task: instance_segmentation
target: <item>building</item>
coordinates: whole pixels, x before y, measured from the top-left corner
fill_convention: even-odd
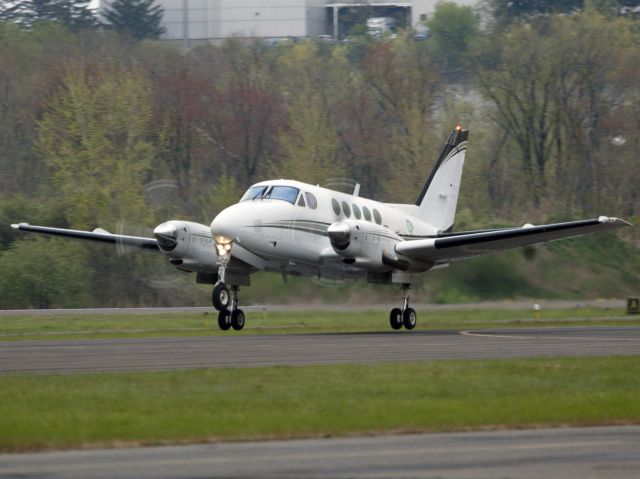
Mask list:
[[[165,40],[180,42],[186,47],[230,37],[277,39],[295,37],[315,37],[321,35],[329,35],[339,39],[345,34],[341,29],[341,22],[346,13],[360,10],[370,12],[372,16],[383,16],[390,11],[406,18],[406,25],[415,26],[418,22],[423,21],[434,11],[437,0],[388,1],[378,0],[362,1],[302,0],[156,0],[156,3],[164,8]],[[456,0],[458,4],[474,5],[478,0]],[[101,7],[108,2],[102,0]]]

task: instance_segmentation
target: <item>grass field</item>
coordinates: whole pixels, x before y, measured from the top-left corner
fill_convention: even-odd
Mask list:
[[[427,362],[356,365],[195,370],[191,371],[138,373],[0,376],[0,452],[33,449],[171,443],[272,438],[309,437],[390,432],[463,430],[490,427],[528,427],[558,425],[587,425],[640,422],[640,356],[628,357]]]
[[[57,316],[0,316],[0,341],[28,339],[98,338],[172,336],[207,336],[225,334],[262,334],[389,331],[388,313],[382,310],[359,312],[352,311],[332,312],[315,311],[293,312],[247,311],[247,325],[242,332],[221,332],[217,325],[217,315],[213,313],[157,314],[79,315]],[[640,325],[640,316],[626,316],[623,309],[580,308],[572,309],[543,310],[537,318],[531,310],[457,310],[419,311],[417,329],[474,329],[504,327],[527,327],[597,325]]]

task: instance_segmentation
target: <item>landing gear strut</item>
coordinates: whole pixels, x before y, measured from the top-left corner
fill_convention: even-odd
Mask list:
[[[402,309],[398,308],[393,308],[390,313],[390,325],[395,330],[401,329],[403,325],[406,329],[411,330],[417,325],[417,316],[415,310],[409,307],[409,290],[411,285],[407,283],[402,284],[403,300]]]
[[[231,285],[231,290],[225,285],[225,279],[226,267],[228,263],[228,255],[224,255],[227,257],[221,257],[221,263],[218,273],[218,281],[215,285],[212,292],[212,302],[214,307],[219,311],[218,318],[218,324],[221,330],[225,331],[230,329],[239,330],[243,329],[245,322],[244,312],[238,308],[238,293],[239,287],[235,285]]]

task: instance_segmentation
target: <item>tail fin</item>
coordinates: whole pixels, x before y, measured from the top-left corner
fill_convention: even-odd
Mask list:
[[[464,162],[469,131],[457,126],[451,133],[437,161],[427,179],[415,203],[419,208],[419,218],[442,231],[450,230],[454,223],[457,203]]]

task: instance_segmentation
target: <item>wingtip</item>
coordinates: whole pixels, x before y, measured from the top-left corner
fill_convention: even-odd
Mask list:
[[[25,226],[29,225],[29,223],[21,222],[22,223],[15,224],[11,224],[11,228],[16,229],[20,229],[21,226]]]
[[[616,226],[633,226],[632,224],[622,219],[614,217],[601,216],[597,218],[600,223],[608,223],[612,224]]]

